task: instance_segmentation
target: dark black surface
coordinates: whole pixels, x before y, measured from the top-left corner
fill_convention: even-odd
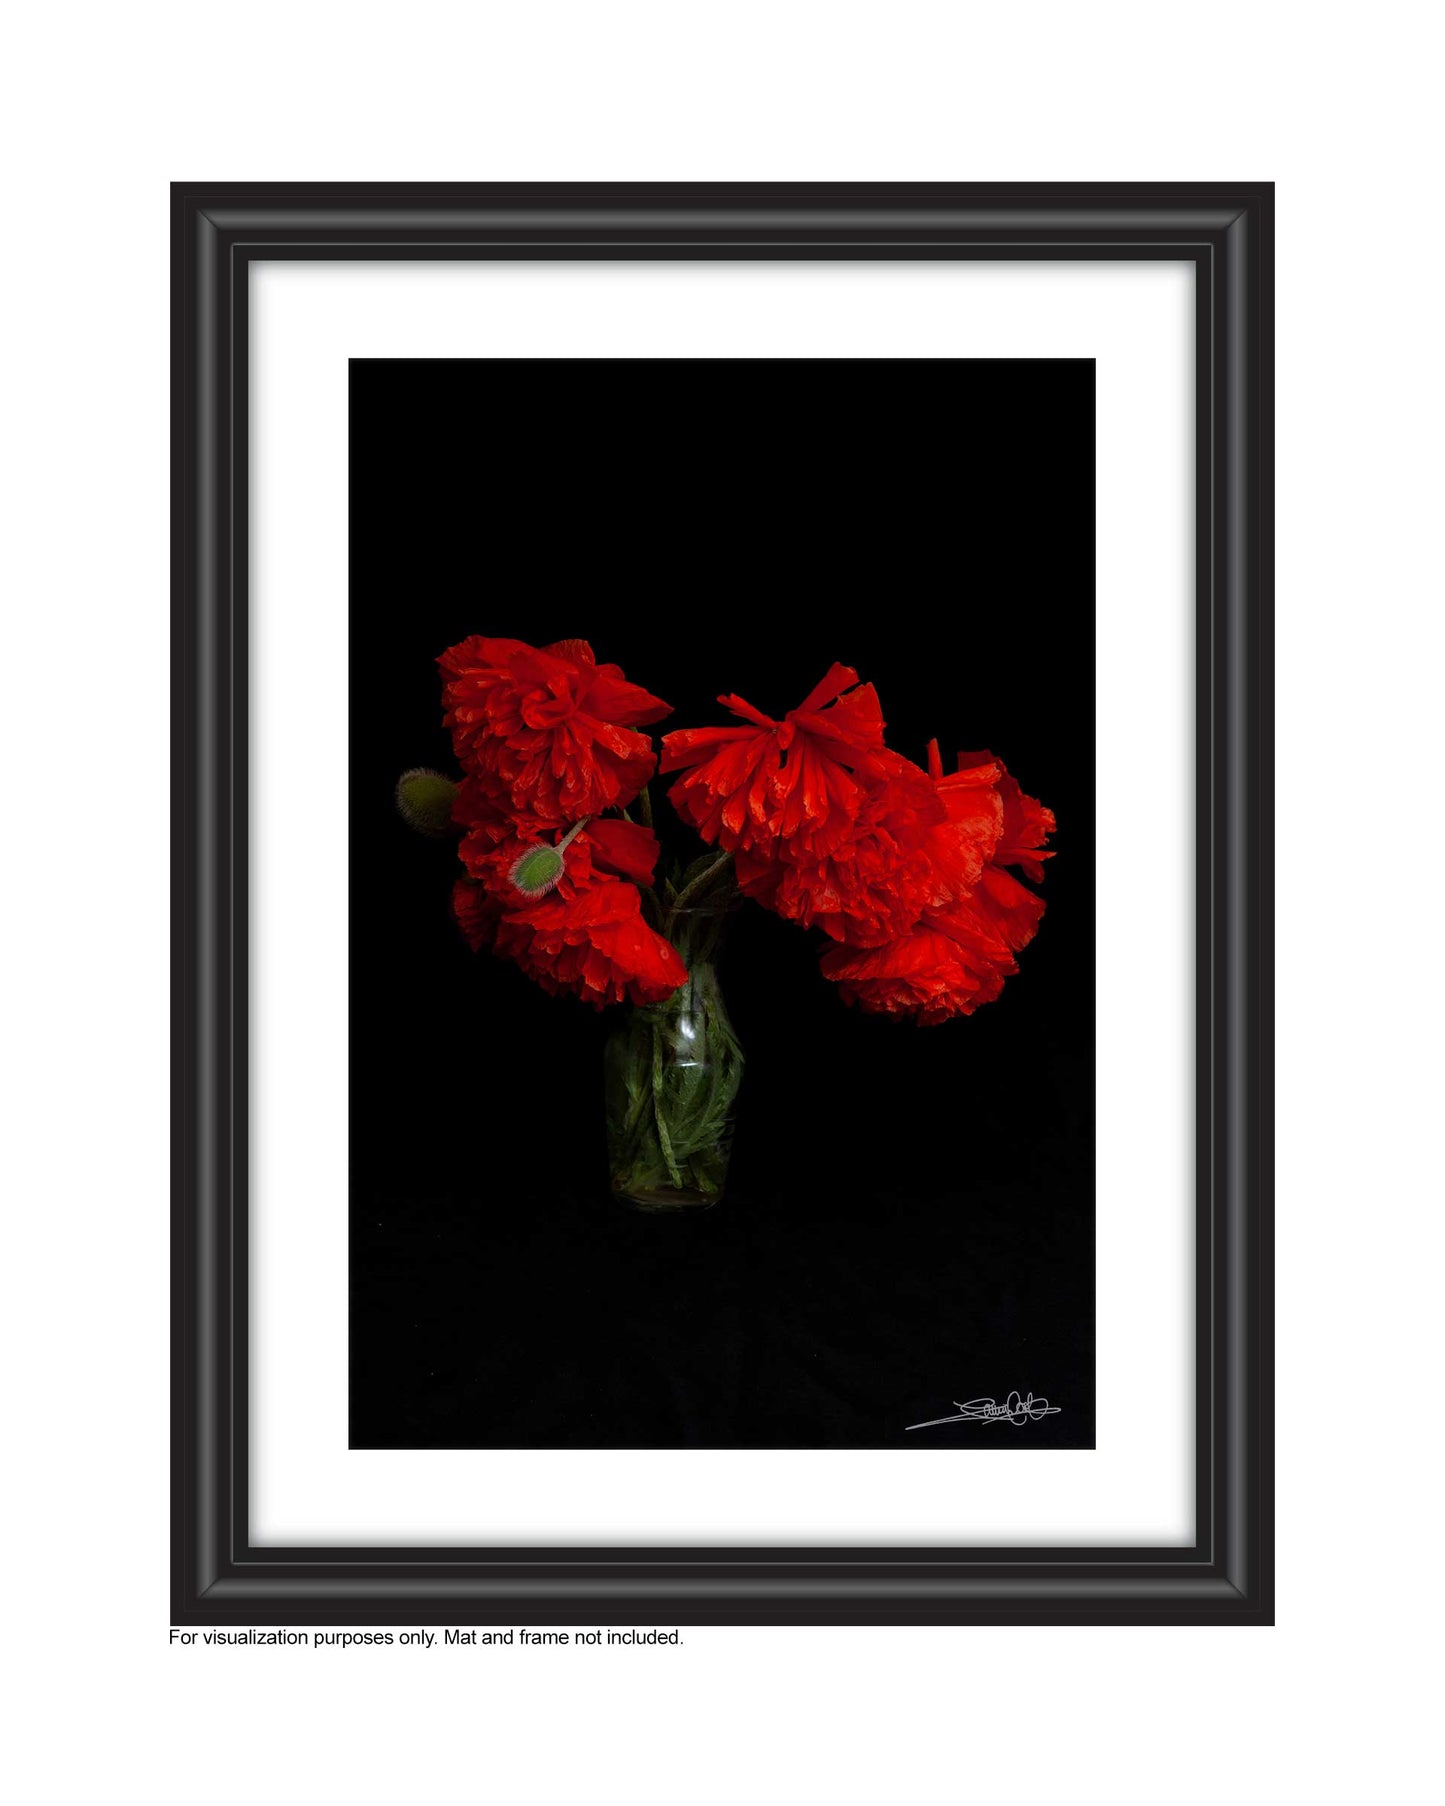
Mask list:
[[[351,932],[352,1446],[976,1445],[1015,1448],[1093,1445],[1093,365],[1086,363],[353,363],[352,369]],[[797,702],[836,657],[878,685],[893,746],[917,759],[934,733],[946,749],[991,747],[1059,816],[1042,929],[997,1003],[944,1028],[899,1027],[848,1011],[817,972],[814,938],[749,907],[734,924],[723,981],[748,1060],[729,1197],[714,1211],[680,1219],[633,1215],[607,1197],[599,1067],[608,1018],[541,994],[513,969],[466,951],[447,910],[455,850],[415,839],[394,816],[391,786],[408,764],[449,765],[434,656],[472,630],[543,641],[578,634],[676,708],[658,730],[725,719],[713,697],[733,689],[776,715]],[[1016,1389],[1048,1396],[1061,1412],[1033,1425],[904,1430],[959,1400]],[[687,857],[699,848],[653,787],[666,840]]]

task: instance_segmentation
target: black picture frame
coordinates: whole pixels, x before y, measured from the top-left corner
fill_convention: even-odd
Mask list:
[[[173,609],[172,1623],[176,1624],[1273,1623],[1272,1019],[1273,184],[813,185],[176,184],[172,188]],[[248,1537],[247,996],[247,275],[263,259],[1050,259],[1191,261],[1196,266],[1197,921],[1195,1541],[1191,1548],[255,1548]]]

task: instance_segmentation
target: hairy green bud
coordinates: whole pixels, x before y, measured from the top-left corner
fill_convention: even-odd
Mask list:
[[[554,888],[565,872],[567,848],[588,823],[589,817],[585,817],[571,826],[561,840],[554,845],[534,844],[524,849],[513,862],[508,877],[514,888],[529,898],[540,897]]]
[[[404,773],[396,786],[396,804],[403,819],[416,832],[432,837],[442,837],[450,831],[452,806],[458,785],[441,773],[425,768],[415,768]]]
[[[526,849],[514,862],[509,872],[510,881],[517,890],[530,897],[540,896],[553,889],[565,871],[565,854],[554,846],[538,845]]]

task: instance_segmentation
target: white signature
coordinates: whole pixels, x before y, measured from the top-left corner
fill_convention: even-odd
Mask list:
[[[1023,1396],[1013,1390],[1001,1404],[990,1398],[981,1398],[965,1402],[955,1401],[955,1412],[950,1415],[906,1426],[909,1431],[948,1423],[965,1422],[995,1423],[1005,1421],[1017,1426],[1059,1412],[1062,1408],[1050,1405],[1045,1398],[1036,1399],[1031,1391]]]

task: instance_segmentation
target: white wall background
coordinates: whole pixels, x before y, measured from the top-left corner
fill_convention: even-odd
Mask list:
[[[1426,1741],[1438,1582],[1434,1349],[1440,1281],[1438,736],[1441,259],[1424,165],[1437,160],[1438,11],[1391,0],[1369,9],[1226,0],[1203,13],[1141,4],[789,4],[434,5],[106,6],[81,3],[20,13],[6,29],[4,212],[0,722],[8,784],[0,972],[5,1440],[6,1646],[22,1687],[5,1761],[23,1801],[440,1798],[829,1801],[1003,1797],[1009,1801],[1424,1798],[1436,1763]],[[170,1652],[166,1638],[166,1111],[167,183],[174,178],[1257,179],[1279,182],[1280,1627],[1273,1631],[691,1631],[681,1652]]]

